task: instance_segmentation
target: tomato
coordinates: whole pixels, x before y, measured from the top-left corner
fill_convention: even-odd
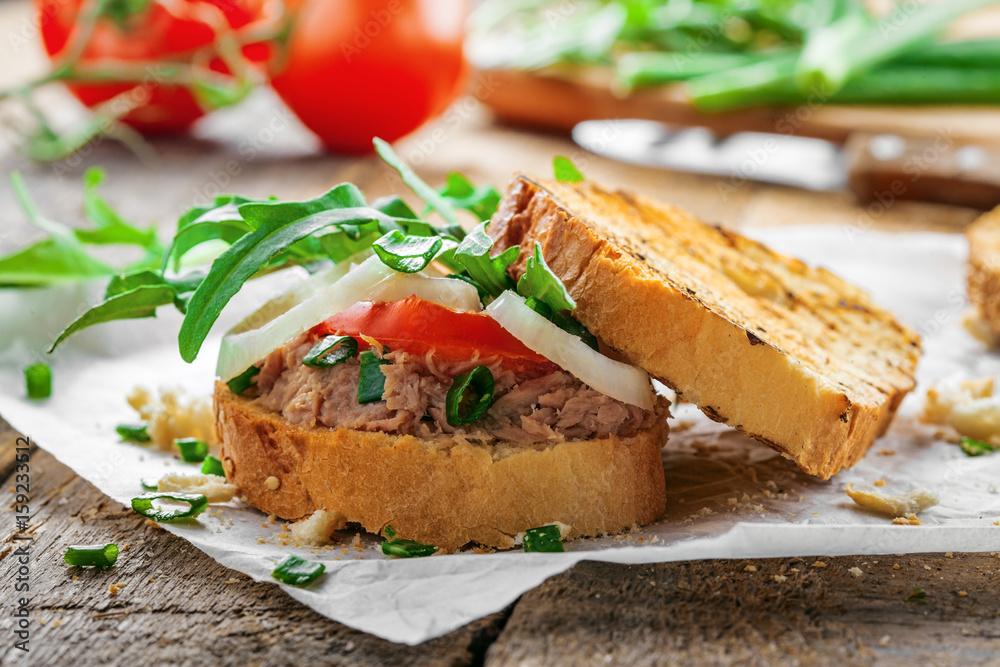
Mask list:
[[[462,51],[463,27],[467,6],[463,0],[300,0],[287,51],[278,61],[270,84],[307,127],[319,136],[328,149],[337,153],[360,154],[372,152],[372,138],[378,136],[391,142],[415,130],[428,119],[442,112],[460,91],[466,69]]]
[[[212,44],[216,35],[212,21],[237,29],[246,25],[259,16],[262,0],[182,0],[169,3],[151,2],[139,12],[125,18],[121,27],[108,17],[100,17],[78,61],[81,65],[100,63],[110,68],[131,62],[154,63],[180,59],[193,50]],[[155,65],[139,83],[99,84],[68,83],[68,88],[85,106],[94,107],[126,92],[123,102],[131,108],[121,119],[144,133],[166,133],[184,130],[205,113],[187,89],[157,81]],[[77,26],[79,10],[85,0],[35,0],[40,13],[41,34],[46,51],[54,61],[61,56]],[[263,60],[269,55],[258,43],[244,48],[244,55],[251,60]],[[208,65],[216,71],[229,72],[220,60],[214,59]]]
[[[433,350],[436,357],[448,360],[470,360],[478,352],[481,357],[498,357],[502,365],[513,371],[538,376],[557,370],[557,366],[525,346],[485,313],[471,313],[458,311],[412,296],[402,300],[386,303],[361,302],[329,318],[312,329],[313,335],[366,335],[393,349],[421,355]]]

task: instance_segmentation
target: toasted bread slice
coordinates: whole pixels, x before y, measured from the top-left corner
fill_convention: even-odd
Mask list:
[[[301,519],[320,509],[337,513],[344,522],[356,522],[372,533],[383,533],[386,525],[392,525],[398,536],[452,550],[471,542],[498,548],[515,547],[515,534],[556,521],[570,526],[569,536],[595,536],[653,522],[664,513],[666,495],[661,450],[669,431],[665,420],[637,436],[519,445],[511,443],[488,445],[456,440],[448,445],[411,436],[319,426],[299,426],[243,397],[234,396],[223,382],[217,382],[214,398],[222,461],[228,480],[236,485],[245,500],[262,511],[287,519]]]
[[[977,219],[966,231],[969,247],[967,286],[968,295],[982,320],[995,335],[1000,336],[1000,206]]]
[[[920,337],[870,300],[866,293],[825,270],[813,268],[723,228],[710,226],[675,208],[623,191],[611,192],[591,182],[572,184],[538,181],[519,175],[512,183],[488,230],[499,248],[521,245],[521,260],[510,268],[516,278],[537,241],[549,266],[561,278],[578,305],[573,314],[596,335],[632,363],[652,373],[716,421],[729,424],[781,452],[807,472],[825,479],[854,464],[886,429],[903,398],[914,386],[914,372],[920,353]]]

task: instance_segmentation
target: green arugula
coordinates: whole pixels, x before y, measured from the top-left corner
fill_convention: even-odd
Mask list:
[[[558,182],[567,183],[576,183],[584,181],[585,177],[577,168],[569,158],[561,155],[558,155],[553,158],[553,168],[555,177]]]
[[[447,174],[445,186],[439,192],[443,199],[449,202],[453,207],[469,211],[481,221],[490,219],[497,210],[501,197],[499,193],[494,186],[487,184],[477,187],[467,178],[459,172],[452,171]]]
[[[568,293],[560,279],[550,269],[544,259],[540,244],[536,242],[533,256],[528,258],[525,272],[517,282],[517,293],[525,297],[533,297],[544,303],[554,312],[562,310],[571,310],[576,307],[576,303]]]
[[[372,243],[372,249],[382,262],[394,270],[405,273],[415,273],[421,271],[431,262],[441,249],[443,244],[443,239],[438,236],[415,236],[405,235],[397,230],[393,230]]]
[[[495,257],[490,257],[494,242],[485,232],[488,222],[483,222],[475,228],[463,239],[454,252],[453,261],[465,271],[474,283],[483,289],[492,297],[496,297],[505,290],[514,289],[514,283],[507,273],[507,267],[518,259],[520,249],[514,245]]]

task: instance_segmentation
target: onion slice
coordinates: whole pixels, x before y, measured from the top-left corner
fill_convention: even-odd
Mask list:
[[[482,309],[478,294],[473,286],[460,280],[399,273],[384,264],[376,257],[370,257],[355,268],[305,299],[295,303],[304,295],[301,283],[264,306],[231,330],[223,337],[216,373],[221,380],[228,381],[288,341],[333,315],[360,301],[395,301],[412,295],[457,310],[476,312]],[[334,268],[330,270],[330,277],[335,278]]]
[[[544,356],[564,369],[595,390],[620,401],[648,410],[654,407],[654,397],[649,376],[646,372],[636,367],[609,358],[591,348],[578,337],[563,330],[527,306],[523,298],[512,291],[505,291],[485,309],[499,324],[530,349]]]

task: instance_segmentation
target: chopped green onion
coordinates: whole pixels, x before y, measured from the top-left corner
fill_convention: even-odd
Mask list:
[[[567,183],[577,183],[585,180],[585,176],[581,173],[569,158],[561,155],[558,155],[553,158],[553,168],[555,177],[558,182]]]
[[[411,540],[399,539],[392,539],[382,543],[381,547],[383,554],[400,558],[405,558],[424,557],[433,555],[437,549],[435,546],[425,544]]]
[[[225,473],[221,461],[217,458],[208,454],[204,459],[201,469],[201,474],[221,476],[225,478]]]
[[[384,392],[385,376],[379,366],[391,363],[387,360],[378,358],[371,350],[366,350],[359,355],[360,363],[360,371],[357,397],[359,404],[365,404],[380,401]]]
[[[424,269],[434,258],[441,249],[444,240],[438,236],[415,236],[405,235],[397,230],[392,230],[374,242],[372,248],[381,261],[387,266],[398,272],[409,273],[415,273]]]
[[[52,372],[48,365],[41,363],[38,363],[27,366],[24,370],[24,375],[26,386],[27,396],[34,400],[46,399],[51,396],[52,382]]]
[[[148,424],[143,424],[133,425],[123,424],[116,427],[116,431],[123,441],[137,443],[146,443],[151,441],[151,437],[148,432]]]
[[[193,438],[184,438],[182,439],[177,439],[173,442],[179,451],[181,459],[185,462],[192,463],[198,463],[203,461],[209,453],[209,447],[206,442]]]
[[[358,350],[357,340],[349,336],[341,336],[329,335],[321,338],[303,358],[302,363],[307,366],[319,368],[335,366],[355,356]]]
[[[289,554],[280,561],[272,572],[272,577],[283,583],[296,586],[301,586],[310,584],[326,571],[325,564],[307,560],[293,554]]]
[[[64,555],[64,561],[70,565],[75,566],[111,567],[116,561],[120,550],[113,542],[102,545],[79,545],[69,546]]]
[[[240,395],[253,385],[251,381],[260,371],[260,368],[256,366],[251,366],[243,372],[226,382],[229,389],[234,395]]]
[[[208,501],[206,495],[169,492],[161,492],[144,494],[131,500],[131,505],[134,511],[155,521],[168,522],[194,518],[204,511],[208,505]],[[190,509],[158,510],[153,505],[153,501],[160,499],[171,500],[188,504]]]
[[[155,478],[141,478],[140,483],[143,489],[147,491],[158,491],[158,480]]]
[[[484,415],[489,408],[492,402],[494,388],[494,379],[488,367],[484,366],[479,366],[470,371],[457,377],[448,392],[446,399],[446,409],[447,421],[449,425],[456,427],[476,421]]]
[[[561,539],[561,532],[558,526],[552,525],[525,530],[522,549],[526,552],[563,552],[564,548]]]
[[[386,525],[384,530],[384,534],[387,540],[393,540],[396,536],[396,532],[394,528],[390,525]]]
[[[962,440],[960,445],[963,451],[969,456],[980,456],[992,453],[1000,450],[1000,448],[985,442],[976,440],[967,437]]]

